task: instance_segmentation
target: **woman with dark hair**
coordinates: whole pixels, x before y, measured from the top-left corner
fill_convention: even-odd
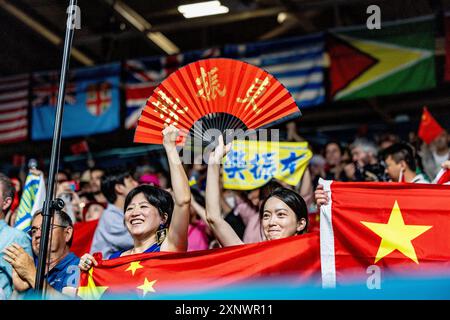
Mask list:
[[[274,240],[305,233],[307,229],[308,219],[307,206],[303,198],[293,191],[282,187],[271,190],[264,199],[261,204],[259,211],[262,232],[264,240]],[[230,150],[231,145],[224,146],[223,138],[220,136],[218,147],[209,155],[206,191],[206,213],[208,222],[213,232],[223,247],[242,244],[244,243],[237,235],[228,223],[221,216],[219,200],[219,187],[220,164],[224,155]]]
[[[163,143],[168,159],[173,190],[173,197],[168,191],[149,185],[141,185],[130,191],[125,200],[124,207],[124,224],[134,240],[134,246],[128,250],[124,250],[113,253],[109,258],[115,258],[133,254],[162,251],[177,252],[185,252],[187,248],[187,238],[190,213],[189,211],[191,194],[188,180],[175,145],[178,129],[171,126],[163,130],[164,139]],[[86,254],[80,260],[80,269],[86,271],[97,264],[92,255]]]

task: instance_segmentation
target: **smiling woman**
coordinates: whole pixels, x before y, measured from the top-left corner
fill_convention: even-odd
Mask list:
[[[260,207],[260,215],[261,229],[264,236],[265,240],[274,240],[305,233],[307,229],[308,221],[307,205],[302,197],[295,192],[286,188],[280,187],[271,191],[264,199]],[[221,135],[217,148],[210,155],[208,163],[206,194],[206,214],[209,225],[223,247],[242,244],[243,242],[232,228],[223,218],[221,213],[219,197],[220,191],[219,181],[220,171],[220,164],[223,158],[230,149],[230,145],[225,146]]]
[[[187,241],[190,212],[190,199],[191,195],[188,180],[178,153],[176,149],[176,140],[179,132],[175,127],[169,126],[162,131],[163,137],[163,143],[168,159],[173,190],[173,197],[168,191],[149,185],[141,185],[131,190],[126,197],[124,205],[124,223],[134,242],[134,247],[111,254],[110,259],[128,255],[149,252],[167,251],[172,252],[185,252],[187,248]],[[86,254],[81,258],[79,266],[81,270],[86,271],[98,263],[91,254]]]

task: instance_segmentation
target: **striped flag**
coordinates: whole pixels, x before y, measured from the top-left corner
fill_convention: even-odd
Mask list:
[[[31,220],[36,211],[37,211],[43,207],[46,195],[46,190],[44,180],[42,176],[37,176],[31,173],[29,173],[26,179],[25,185],[20,202],[16,220],[15,227],[16,228],[25,232],[29,231],[31,227]]]
[[[448,169],[441,169],[435,178],[433,182],[433,183],[437,184],[441,184],[450,185],[450,170]]]
[[[288,38],[274,41],[268,41],[242,45],[230,45],[225,47],[224,52],[224,56],[242,60],[251,64],[262,68],[278,79],[287,89],[293,96],[300,108],[311,107],[325,102],[324,69],[326,65],[323,33],[305,37]]]
[[[29,75],[17,75],[8,77],[0,78],[0,143],[8,143],[22,141],[27,139],[28,131],[28,121],[27,117],[28,113],[29,83]]]
[[[220,55],[220,50],[216,48],[206,50],[196,51],[176,55],[132,60],[125,61],[126,82],[125,93],[126,99],[126,110],[125,129],[131,129],[135,127],[142,110],[153,91],[161,82],[173,72],[184,65],[202,59],[217,57]]]

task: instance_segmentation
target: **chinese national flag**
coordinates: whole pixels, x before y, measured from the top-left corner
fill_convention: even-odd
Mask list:
[[[88,252],[89,254],[94,234],[99,220],[93,220],[86,222],[79,222],[74,225],[74,232],[71,250],[73,252],[79,257]]]
[[[398,183],[342,183],[321,180],[325,190],[331,193],[331,200],[329,204],[321,207],[321,216],[320,218],[322,279],[324,287],[333,287],[337,284],[353,280],[368,279],[368,266],[378,266],[382,272],[394,275],[405,274],[411,275],[436,274],[450,267],[450,208],[449,204],[450,187],[441,185]]]
[[[431,114],[426,107],[424,107],[419,128],[418,135],[426,144],[429,144],[442,133],[444,129],[441,127]]]
[[[89,273],[82,273],[78,290],[78,295],[84,299],[95,299],[104,298],[116,294],[127,294],[131,297],[151,298],[159,293],[174,293],[223,288],[227,286],[271,278],[276,279],[281,276],[289,277],[291,282],[311,281],[320,284],[320,267],[319,236],[317,232],[283,239],[216,249],[181,253],[160,252],[132,255],[104,261],[99,261],[99,266],[90,269]]]

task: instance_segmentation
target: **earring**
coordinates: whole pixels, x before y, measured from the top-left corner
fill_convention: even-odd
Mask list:
[[[167,228],[165,224],[161,223],[159,227],[157,232],[156,233],[157,239],[157,243],[160,245],[165,239],[167,232]]]

